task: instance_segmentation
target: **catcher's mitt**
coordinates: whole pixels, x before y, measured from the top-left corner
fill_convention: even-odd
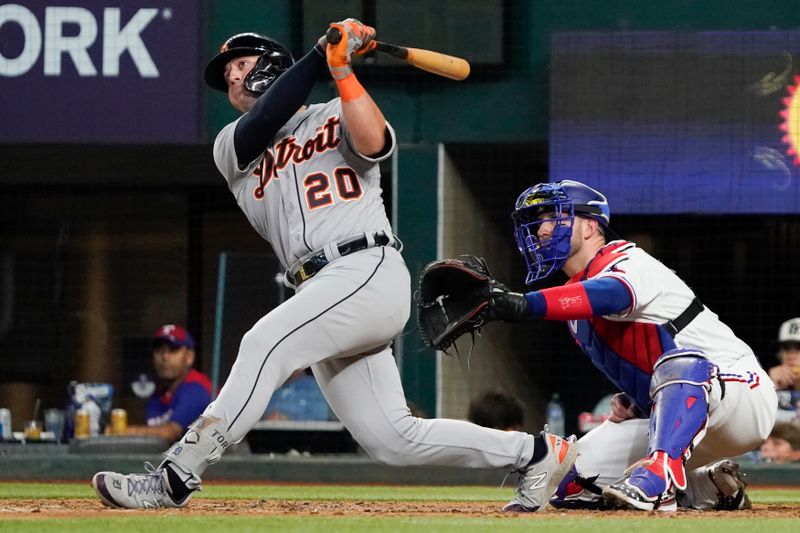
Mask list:
[[[485,322],[496,320],[519,320],[526,314],[527,302],[522,294],[509,292],[503,284],[493,279],[485,260],[474,255],[465,255],[458,259],[447,259],[430,262],[422,271],[417,295],[418,313],[418,322],[422,338],[428,347],[446,351],[462,335],[478,331]]]

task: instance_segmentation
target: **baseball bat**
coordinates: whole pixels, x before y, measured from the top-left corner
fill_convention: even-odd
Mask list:
[[[429,50],[402,46],[376,41],[375,50],[394,56],[419,69],[454,80],[463,80],[470,74],[470,64],[464,59]],[[326,31],[326,41],[331,44],[337,44],[341,39],[341,33],[338,28],[332,27]]]

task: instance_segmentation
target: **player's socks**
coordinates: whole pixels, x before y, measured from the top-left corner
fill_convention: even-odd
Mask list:
[[[169,487],[168,492],[174,501],[178,502],[182,501],[197,488],[188,488],[187,481],[194,477],[189,473],[185,472],[181,467],[167,460],[162,467],[166,470]]]
[[[537,463],[543,459],[547,455],[548,451],[547,444],[546,444],[542,435],[534,435],[534,449],[532,457],[528,464],[533,464]]]

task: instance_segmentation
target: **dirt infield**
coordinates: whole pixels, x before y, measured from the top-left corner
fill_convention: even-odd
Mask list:
[[[621,511],[560,511],[552,509],[545,513],[501,513],[499,502],[430,502],[384,501],[375,502],[353,501],[247,500],[219,500],[197,499],[184,509],[120,510],[106,508],[98,500],[84,499],[5,499],[0,509],[0,519],[84,518],[99,517],[108,517],[114,514],[153,513],[164,515],[182,514],[203,515],[238,515],[293,516],[302,515],[325,516],[438,516],[526,518],[562,516],[589,516],[642,518],[642,513]],[[800,518],[799,506],[779,505],[754,505],[753,509],[734,512],[703,512],[702,517],[739,518]],[[667,519],[696,518],[701,514],[694,511],[680,511],[676,513],[649,513],[655,517]]]

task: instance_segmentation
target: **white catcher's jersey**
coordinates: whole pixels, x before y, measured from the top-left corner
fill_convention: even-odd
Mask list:
[[[606,245],[617,258],[609,263],[599,272],[593,274],[591,278],[613,277],[623,282],[630,292],[633,303],[629,309],[618,315],[608,315],[603,318],[612,321],[663,324],[678,317],[689,305],[696,296],[684,281],[662,263],[633,243],[621,241],[615,241]],[[753,350],[719,319],[718,315],[707,307],[675,336],[675,345],[684,348],[699,348],[714,362],[721,366],[727,366],[744,357],[755,357]]]
[[[709,416],[706,435],[694,450],[687,465],[688,471],[721,459],[738,455],[756,447],[768,434],[774,423],[777,402],[773,385],[749,346],[737,336],[707,307],[672,339],[662,325],[677,318],[693,301],[695,294],[673,271],[634,244],[624,241],[613,241],[604,247],[590,265],[585,279],[616,278],[628,287],[632,300],[632,306],[621,314],[570,322],[570,329],[579,344],[601,370],[623,390],[635,398],[640,406],[647,406],[653,365],[663,352],[676,347],[700,349],[719,369],[718,380],[714,380],[709,395]],[[580,454],[575,466],[581,476],[592,479],[601,488],[620,479],[632,461],[646,455],[649,443],[649,419],[631,419],[620,424],[607,421],[578,441]],[[689,473],[689,497],[694,508],[714,505],[716,498],[707,501],[716,489],[708,483],[707,470],[698,470],[697,474]],[[572,495],[570,499],[593,501],[599,497],[586,490]],[[724,390],[716,381],[725,382]]]
[[[282,265],[287,268],[299,259],[329,244],[369,232],[384,231],[390,236],[391,228],[381,196],[379,161],[390,156],[395,147],[394,132],[387,122],[391,145],[379,159],[373,159],[356,152],[351,143],[349,132],[343,119],[340,99],[336,98],[324,104],[315,104],[299,111],[278,131],[264,154],[241,170],[238,166],[234,146],[234,131],[241,117],[221,130],[214,143],[214,156],[217,167],[226,179],[240,207],[256,231],[271,244]]]

